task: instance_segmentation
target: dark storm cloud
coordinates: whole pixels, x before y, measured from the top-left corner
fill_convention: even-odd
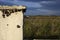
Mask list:
[[[32,15],[33,13],[35,15],[39,14],[39,15],[60,15],[60,2],[59,2],[60,0],[56,0],[56,1],[40,1],[40,2],[38,2],[42,7],[39,7],[39,8],[34,8],[34,9],[33,8],[29,10],[30,14]],[[30,10],[32,10],[31,12]],[[33,9],[33,10],[32,9]]]

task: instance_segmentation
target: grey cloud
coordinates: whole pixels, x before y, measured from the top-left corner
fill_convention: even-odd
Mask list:
[[[12,6],[10,5],[14,5],[16,4],[8,3],[10,2],[0,1],[0,5],[7,5]]]
[[[56,1],[54,0],[22,0],[24,1],[36,2],[43,1]],[[20,1],[21,1],[21,0],[17,0]]]
[[[45,9],[54,10],[60,10],[60,2],[54,1],[45,1],[45,3],[39,3],[43,6],[41,8]]]

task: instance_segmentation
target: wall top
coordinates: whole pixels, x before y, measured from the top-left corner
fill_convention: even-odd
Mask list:
[[[4,19],[7,15],[7,17],[11,15],[11,14],[15,12],[19,12],[22,11],[24,13],[26,10],[26,6],[1,6],[0,4],[0,10],[3,14],[2,15]]]
[[[0,9],[26,9],[26,6],[1,6],[0,4]]]

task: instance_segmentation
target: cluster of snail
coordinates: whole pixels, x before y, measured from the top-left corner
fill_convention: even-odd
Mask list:
[[[7,15],[7,17],[11,15],[11,13],[18,12],[22,10],[23,14],[26,10],[27,9],[0,9],[3,13],[2,15],[4,19]]]
[[[2,10],[3,14],[2,15],[4,19],[6,15],[8,17],[10,14],[11,16],[11,13],[17,12],[22,10],[19,9],[6,9]]]

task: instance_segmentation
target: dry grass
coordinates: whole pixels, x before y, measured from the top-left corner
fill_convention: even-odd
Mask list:
[[[60,36],[60,16],[28,16],[30,17],[25,17],[24,20],[24,38],[39,38],[41,36]]]

